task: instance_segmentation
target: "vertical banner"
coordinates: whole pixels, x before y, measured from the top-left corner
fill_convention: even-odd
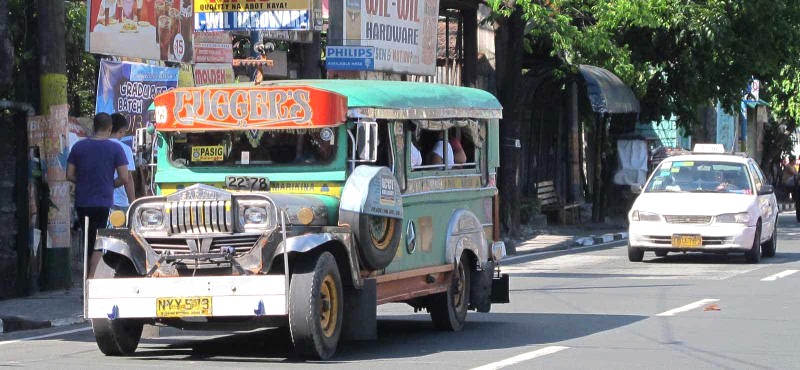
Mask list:
[[[91,0],[89,4],[89,21],[87,25],[89,29],[89,49],[91,53],[123,56],[159,60],[192,63],[193,51],[193,15],[192,0]]]
[[[342,23],[343,30],[344,46],[374,46],[374,70],[422,75],[434,75],[436,66],[436,50],[438,43],[438,22],[439,0],[344,0],[345,9],[343,13],[344,19]]]
[[[157,95],[177,87],[179,70],[175,68],[170,68],[137,63],[104,61],[101,62],[98,82],[96,106],[96,112],[114,113],[118,112],[125,115],[130,125],[128,133],[132,133],[135,129],[143,127],[147,124],[144,120],[146,111]]]

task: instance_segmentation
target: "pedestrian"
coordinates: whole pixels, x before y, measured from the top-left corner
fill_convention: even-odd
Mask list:
[[[115,142],[124,150],[127,161],[127,168],[130,179],[134,179],[135,163],[133,155],[132,148],[120,140],[128,132],[128,122],[124,115],[117,113],[111,114],[112,122],[112,131],[110,140]],[[134,181],[127,181],[124,186],[114,188],[114,201],[111,210],[119,210],[126,213],[130,204],[135,198],[135,186]],[[113,180],[117,179],[116,173]]]
[[[89,240],[85,262],[89,260],[95,244],[97,228],[106,227],[110,208],[113,204],[114,187],[125,185],[129,180],[127,161],[123,149],[116,143],[109,140],[112,130],[112,119],[108,113],[99,113],[95,116],[93,127],[94,132],[93,136],[75,143],[71,150],[67,162],[67,180],[75,183],[75,208],[81,224],[84,224],[84,218],[89,217],[88,233]],[[117,180],[113,180],[115,171],[118,176]]]
[[[794,201],[796,214],[796,220],[800,223],[800,187],[797,183],[798,179],[798,172],[795,166],[796,158],[794,155],[789,155],[787,160],[784,163],[782,173],[782,184],[786,192],[790,194]]]

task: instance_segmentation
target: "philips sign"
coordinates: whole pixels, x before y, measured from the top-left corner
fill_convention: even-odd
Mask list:
[[[361,70],[365,71],[374,69],[374,47],[366,46],[328,46],[326,49],[326,68],[329,70]]]

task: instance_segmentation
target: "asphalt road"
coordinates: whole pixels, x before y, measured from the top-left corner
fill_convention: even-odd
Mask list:
[[[780,220],[778,252],[774,258],[764,258],[759,265],[746,264],[742,255],[672,255],[661,259],[648,252],[643,263],[628,263],[625,247],[619,244],[581,250],[528,256],[513,259],[504,269],[511,274],[512,303],[495,306],[490,314],[469,313],[466,329],[459,333],[435,332],[426,313],[413,313],[409,306],[397,304],[380,307],[378,341],[343,343],[333,361],[309,363],[289,359],[286,332],[275,329],[236,334],[197,333],[163,329],[159,338],[143,340],[135,356],[127,358],[104,357],[96,347],[89,327],[82,325],[5,336],[0,344],[0,365],[36,368],[244,368],[248,367],[295,368],[303,367],[393,369],[420,367],[441,369],[534,369],[723,369],[800,368],[800,314],[800,226],[791,214],[783,213]]]

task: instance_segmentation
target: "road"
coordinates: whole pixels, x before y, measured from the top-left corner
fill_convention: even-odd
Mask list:
[[[495,306],[490,314],[469,313],[466,329],[459,333],[435,332],[426,313],[414,314],[407,305],[380,306],[379,337],[378,341],[342,343],[335,360],[312,364],[317,368],[336,368],[403,369],[418,366],[441,369],[645,369],[779,369],[800,368],[798,346],[800,339],[800,289],[800,228],[792,214],[784,213],[780,219],[778,252],[775,258],[766,258],[758,265],[746,264],[742,256],[671,255],[661,259],[648,252],[643,263],[628,263],[625,247],[620,244],[577,251],[517,257],[503,269],[511,274],[512,304]],[[249,367],[300,368],[312,365],[288,358],[286,332],[276,329],[228,335],[162,330],[160,338],[143,340],[134,358],[105,358],[97,349],[90,330],[86,324],[1,337],[0,366],[19,366],[35,368],[245,368]]]

